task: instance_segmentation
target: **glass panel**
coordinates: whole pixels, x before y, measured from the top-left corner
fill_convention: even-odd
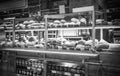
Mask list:
[[[93,45],[92,36],[92,22],[93,24],[92,19],[92,12],[86,12],[82,13],[78,13],[66,14],[52,15],[48,15],[47,22],[48,26],[47,24],[48,35],[49,35],[47,39],[47,48],[50,49],[56,49],[61,50],[65,51],[63,50],[76,51],[81,51],[85,52],[86,51],[88,52],[92,50],[92,43]],[[51,35],[48,34],[53,32],[51,31],[53,31],[56,30],[58,31],[55,38],[53,39]],[[54,34],[53,36],[55,36]]]

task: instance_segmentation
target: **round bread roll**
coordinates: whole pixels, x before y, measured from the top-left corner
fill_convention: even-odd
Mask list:
[[[88,45],[92,45],[93,40],[92,42],[92,40],[88,40],[88,42],[87,40],[85,44]]]
[[[104,49],[108,49],[109,47],[109,45],[107,44],[97,44],[96,46],[96,50],[100,51],[100,50]]]
[[[82,22],[86,24],[87,22],[88,21],[84,18],[82,18],[81,17],[80,22]]]
[[[54,23],[49,23],[49,27],[52,27]]]
[[[96,19],[96,24],[102,24],[104,20],[105,19]]]
[[[25,25],[29,24],[29,21],[24,21],[23,24]]]
[[[68,27],[69,23],[67,22],[63,24],[65,25],[64,26]]]
[[[35,45],[34,46],[34,47],[39,48],[44,48],[44,45],[42,44],[37,44]]]
[[[27,28],[30,29],[31,28],[31,24],[27,25]]]
[[[87,40],[85,44],[87,45],[91,45],[92,47],[93,40],[88,40],[88,42]],[[96,38],[95,40],[95,45],[97,45],[98,44],[98,40]]]
[[[86,41],[84,40],[79,40],[77,44],[85,45]]]
[[[109,43],[103,39],[101,39],[96,46],[96,50],[100,51],[100,50],[104,49],[108,49],[109,47]]]
[[[85,45],[78,44],[77,46],[76,44],[76,49],[80,49],[82,52],[85,48]]]
[[[61,20],[61,23],[65,23],[66,21],[65,20]]]
[[[55,20],[54,23],[59,24],[61,22],[59,20]]]
[[[66,42],[62,45],[69,47],[74,47],[76,43],[74,41],[70,42],[71,41],[64,41]]]
[[[31,24],[36,22],[34,20],[30,20],[29,23],[31,23]]]
[[[27,26],[23,24],[19,24],[19,26],[21,29],[25,29],[26,27]]]
[[[81,24],[81,22],[77,22],[74,24],[79,25]]]
[[[72,18],[71,21],[77,23],[75,22],[79,22],[80,21],[76,18]]]

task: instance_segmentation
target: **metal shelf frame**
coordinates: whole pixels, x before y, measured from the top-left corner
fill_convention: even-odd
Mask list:
[[[90,6],[88,7],[82,7],[78,9],[73,9],[73,11],[78,10],[77,12],[69,14],[64,14],[50,15],[46,15],[44,16],[45,20],[45,40],[47,43],[48,36],[47,38],[48,32],[48,27],[47,29],[48,23],[48,19],[63,19],[64,17],[78,14],[86,12],[93,12],[91,13],[92,15],[92,21],[93,21],[92,25],[91,29],[92,27],[92,39],[93,41],[92,46],[92,50],[95,51],[94,49],[95,45],[95,10],[94,6]],[[68,29],[67,28],[67,30],[68,30]],[[46,45],[47,47],[47,44]]]
[[[49,31],[54,30],[65,30],[78,29],[92,29],[92,27],[90,26],[85,26],[87,27],[80,26],[82,27],[76,27],[68,28],[70,27],[62,28],[48,28],[48,30],[51,30]],[[96,28],[94,29],[107,29],[114,28],[112,29],[119,28],[120,28],[120,26],[112,25],[98,25],[94,27]],[[45,29],[18,29],[20,30],[15,30],[15,32],[26,31],[45,31]],[[5,30],[5,32],[12,32],[14,30]]]

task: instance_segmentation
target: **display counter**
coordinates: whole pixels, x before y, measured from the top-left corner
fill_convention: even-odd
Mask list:
[[[14,49],[10,48],[5,48],[7,49],[2,49],[9,52],[13,51],[11,52],[16,52],[16,55],[33,56],[37,56],[41,58],[56,59],[66,60],[75,61],[79,61],[81,57],[83,59],[88,59],[92,58],[95,59],[96,58],[97,59],[98,58],[98,54],[93,54],[92,52],[88,51],[84,52],[86,51],[82,52],[78,51],[73,52],[75,51],[63,50],[57,50],[53,49],[55,50],[51,49],[52,50],[48,49],[50,50],[41,49],[43,50],[39,49],[31,49],[33,50],[29,49],[21,49],[15,48],[17,49],[13,48]]]
[[[101,75],[109,76],[120,75],[119,71],[120,71],[119,59],[120,55],[112,52],[108,52],[94,53],[83,51],[85,52],[79,51],[75,51],[77,52],[66,50],[54,50],[36,49],[26,49],[10,48],[0,49],[1,55],[1,63],[0,61],[1,67],[1,75],[4,76],[10,76],[8,75],[17,76],[97,76]]]

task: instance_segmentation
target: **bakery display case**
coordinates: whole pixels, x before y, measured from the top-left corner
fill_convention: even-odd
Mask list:
[[[81,48],[84,47],[83,48],[84,50],[85,44],[85,39],[86,41],[90,40],[91,37],[92,39],[92,30],[87,27],[91,27],[92,29],[92,24],[90,24],[90,23],[86,21],[86,19],[81,17],[82,15],[86,15],[87,14],[88,16],[91,14],[87,13],[83,14],[77,13],[73,13],[71,14],[67,14],[51,15],[46,15],[45,18],[47,27],[46,25],[45,30],[46,28],[45,32],[46,36],[48,33],[48,31],[56,30],[57,32],[57,34],[55,38],[50,38],[47,36],[44,37],[46,37],[45,40],[46,38],[45,42],[46,41],[50,44],[46,46],[48,47],[47,48],[59,49],[63,48],[61,49],[75,50],[82,50]],[[82,47],[80,48],[80,46]],[[89,47],[88,49],[90,49]],[[65,20],[66,19],[68,20]],[[91,43],[92,45],[92,42]]]
[[[39,21],[29,20],[25,21],[21,19],[21,22],[20,19],[15,19],[15,21],[19,23],[15,24],[13,29],[9,30],[5,30],[6,34],[9,33],[11,33],[14,38],[13,39],[8,41],[12,43],[12,41],[13,40],[13,47],[22,48],[40,48],[45,49],[43,48],[49,49],[64,50],[62,49],[70,50],[74,50],[83,51],[85,49],[89,51],[89,50],[93,50],[93,47],[95,39],[94,40],[95,35],[93,33],[94,31],[92,30],[95,30],[93,24],[94,24],[93,19],[94,13],[93,7],[91,7],[91,10],[87,10],[82,12],[82,11],[78,13],[63,14],[51,15],[45,15],[43,21]],[[7,44],[7,41],[6,42]],[[3,46],[4,48],[4,45]]]
[[[120,46],[119,43],[119,29],[120,27],[117,25],[112,25],[112,23],[108,22],[103,19],[100,19],[96,16],[102,14],[101,12],[97,11],[94,10],[94,7],[91,6],[84,9],[86,7],[80,8],[82,9],[78,12],[66,14],[47,15],[45,15],[43,19],[40,20],[42,21],[36,21],[31,18],[21,19],[17,19],[9,18],[5,20],[10,21],[5,24],[6,40],[6,41],[1,42],[1,46],[4,47],[24,48],[28,48],[51,49],[61,50],[80,51],[85,51],[83,50],[91,51],[95,51],[105,49],[111,49],[110,45],[114,43],[115,45],[118,44],[117,46]],[[9,22],[12,21],[11,23]],[[90,9],[87,9],[88,8]]]

